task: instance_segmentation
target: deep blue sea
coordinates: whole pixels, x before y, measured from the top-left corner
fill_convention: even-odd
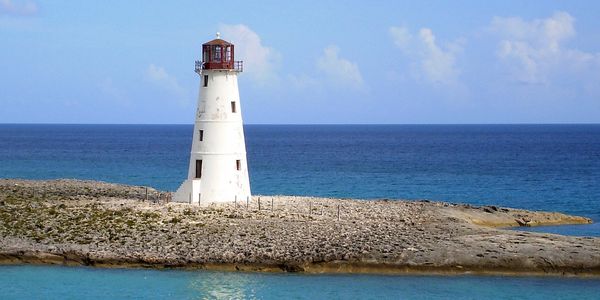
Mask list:
[[[246,125],[245,130],[252,189],[253,194],[282,194],[328,196],[368,199],[424,199],[556,211],[587,216],[600,223],[600,125]],[[461,298],[474,299],[494,297],[533,299],[556,298],[600,298],[600,281],[592,279],[450,276],[322,276],[138,270],[102,270],[82,268],[36,267],[0,267],[0,297],[17,298],[60,298],[71,295],[77,298],[108,295],[129,297],[188,298],[223,295],[227,298],[319,298]],[[90,179],[155,187],[166,190],[175,190],[186,176],[192,132],[192,125],[22,125],[0,124],[0,177],[37,179],[56,178]],[[529,230],[586,236],[600,236],[600,224],[544,227]]]

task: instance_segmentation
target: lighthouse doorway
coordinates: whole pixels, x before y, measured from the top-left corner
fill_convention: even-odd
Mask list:
[[[202,175],[202,160],[196,160],[195,178],[200,179]]]

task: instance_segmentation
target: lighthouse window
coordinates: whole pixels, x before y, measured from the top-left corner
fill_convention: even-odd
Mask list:
[[[213,61],[217,62],[221,62],[221,58],[222,52],[221,46],[214,46],[213,51]]]
[[[198,134],[199,138],[199,141],[203,141],[203,130],[199,130],[199,136]]]
[[[203,62],[208,62],[209,60],[209,48],[207,47],[206,46],[203,50]]]
[[[231,102],[231,107],[232,113],[236,113],[236,102],[234,101]]]
[[[241,162],[240,160],[236,160],[236,168],[238,171],[241,170]]]
[[[196,178],[201,178],[202,172],[202,160],[196,160],[195,179]]]
[[[203,86],[206,87],[208,86],[208,75],[204,75],[203,80]]]
[[[231,46],[227,46],[226,48],[225,55],[225,61],[227,62],[231,61]]]

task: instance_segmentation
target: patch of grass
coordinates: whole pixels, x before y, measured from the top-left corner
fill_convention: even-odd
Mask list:
[[[53,207],[52,207],[48,210],[48,214],[52,216],[54,216],[58,215],[58,211]]]
[[[160,217],[160,214],[159,214],[155,212],[143,212],[140,214],[139,215],[145,219],[156,219]]]

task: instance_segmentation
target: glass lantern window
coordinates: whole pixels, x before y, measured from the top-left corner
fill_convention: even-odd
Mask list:
[[[220,46],[216,45],[218,46],[213,46],[212,52],[213,56],[213,59],[211,59],[215,62],[221,62],[222,56],[222,50],[221,46]]]
[[[225,54],[225,61],[228,62],[232,60],[231,56],[232,54],[231,50],[231,46],[228,46],[224,49],[226,49]]]

